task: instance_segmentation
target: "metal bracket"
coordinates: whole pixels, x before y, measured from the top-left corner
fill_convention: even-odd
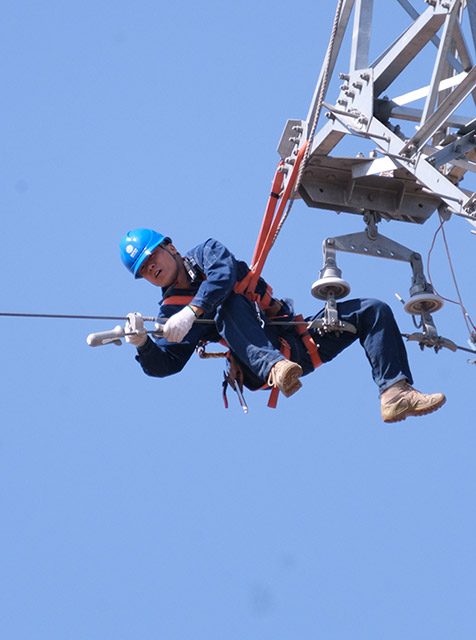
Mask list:
[[[284,163],[280,170],[285,174],[283,184],[283,188],[285,188],[300,148],[302,145],[302,141],[306,139],[307,127],[307,122],[300,120],[292,119],[287,121],[277,149],[278,152]]]
[[[323,317],[312,320],[308,325],[308,329],[316,329],[319,335],[321,336],[331,332],[338,334],[338,335],[344,332],[357,333],[356,327],[350,323],[340,320],[338,316],[337,305],[335,298],[332,292],[330,292],[326,303]]]
[[[380,217],[379,213],[374,211],[367,211],[364,216],[366,227],[365,231],[334,237],[330,246],[328,238],[324,243],[324,260],[326,265],[326,253],[332,245],[332,251],[340,251],[390,259],[410,263],[412,270],[412,281],[410,289],[411,297],[427,295],[431,301],[431,311],[435,311],[442,307],[437,297],[434,293],[433,288],[427,281],[424,274],[422,259],[420,254],[379,233],[377,227]],[[415,315],[414,309],[407,310],[410,314]]]
[[[416,332],[411,334],[402,334],[406,337],[408,341],[416,341],[419,345],[422,351],[423,351],[425,347],[434,348],[436,354],[441,348],[446,348],[456,353],[458,347],[454,342],[446,338],[436,335],[430,335],[424,332],[420,333]]]
[[[350,286],[341,277],[342,273],[336,262],[336,251],[340,251],[386,258],[410,263],[412,270],[412,280],[410,290],[410,299],[405,304],[405,311],[413,316],[420,315],[423,334],[418,334],[420,343],[437,348],[444,346],[450,348],[449,341],[445,342],[438,335],[431,313],[440,309],[444,302],[435,294],[432,286],[425,278],[422,260],[420,254],[380,234],[377,227],[380,217],[379,212],[367,211],[364,216],[366,231],[325,239],[323,243],[323,255],[324,265],[319,274],[321,278],[312,285],[312,294],[316,297],[327,300],[324,317],[314,321],[310,326],[321,332],[352,330],[339,323],[335,299],[349,294]]]

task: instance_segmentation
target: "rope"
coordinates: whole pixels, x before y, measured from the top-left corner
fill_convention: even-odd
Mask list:
[[[440,214],[440,224],[435,233],[433,239],[428,255],[427,262],[427,269],[429,280],[436,294],[445,301],[459,306],[461,309],[465,323],[471,339],[473,340],[476,331],[476,327],[472,321],[471,318],[464,305],[456,277],[444,228],[445,220],[444,221]],[[437,237],[440,231],[441,231],[454,284],[457,293],[458,299],[457,301],[442,296],[437,290],[433,284],[430,272],[430,260],[432,252],[434,248]]]
[[[310,132],[307,138],[308,143],[301,163],[292,194],[290,197],[286,212],[284,214],[278,226],[272,241],[271,246],[273,246],[291,210],[298,193],[299,188],[302,181],[302,177],[308,161],[311,152],[311,148],[320,115],[321,110],[327,88],[330,62],[337,32],[339,23],[343,0],[338,0],[332,29],[324,64],[324,71],[318,95],[317,104]]]

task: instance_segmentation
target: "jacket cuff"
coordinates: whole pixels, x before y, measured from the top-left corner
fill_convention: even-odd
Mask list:
[[[193,305],[199,307],[204,310],[204,314],[209,314],[212,310],[213,312],[214,307],[215,306],[211,305],[201,298],[199,297],[194,297],[190,303],[188,304]]]
[[[155,346],[155,344],[148,335],[147,338],[146,342],[142,346],[138,347],[137,348],[138,353],[142,355],[147,354],[152,352]]]

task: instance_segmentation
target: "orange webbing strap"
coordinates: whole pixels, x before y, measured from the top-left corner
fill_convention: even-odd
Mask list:
[[[314,341],[307,328],[304,325],[298,324],[295,327],[297,332],[300,336],[307,350],[312,362],[314,369],[322,365],[322,361],[319,355],[316,343]],[[304,320],[302,315],[296,315],[295,320],[299,322],[303,322]]]
[[[261,295],[248,288],[253,274],[250,270],[244,278],[236,283],[233,289],[234,293],[245,295],[250,300],[257,303],[259,308],[263,310],[269,309],[274,304],[274,299],[272,296],[273,292],[272,288],[268,285],[266,291]]]
[[[267,220],[268,210],[265,214],[266,223],[263,219],[262,230],[266,228],[267,232],[265,236],[260,234],[254,254],[252,269],[253,274],[250,279],[249,284],[249,290],[254,291],[261,273],[268,254],[273,244],[274,239],[285,210],[286,205],[293,189],[308,142],[306,141],[299,151],[289,180],[284,192],[279,206],[273,218],[272,222]],[[273,210],[274,206],[269,208]]]
[[[267,405],[270,408],[276,408],[279,394],[279,387],[272,387],[271,391]],[[285,358],[289,360],[291,352],[290,346],[288,342],[282,338],[280,338],[281,346],[280,350],[282,354]]]
[[[284,164],[282,160],[278,165],[273,181],[270,194],[260,230],[254,252],[251,265],[254,265],[258,258],[263,243],[269,231],[274,214],[281,191],[283,180],[284,182],[284,173],[280,170]]]
[[[171,296],[165,299],[162,303],[162,305],[184,305],[184,306],[188,304],[192,301],[194,296],[181,295],[177,295],[175,296]]]

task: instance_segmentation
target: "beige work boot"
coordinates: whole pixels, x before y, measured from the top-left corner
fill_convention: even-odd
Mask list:
[[[438,393],[427,395],[416,390],[405,380],[401,380],[390,387],[381,394],[381,412],[384,422],[391,423],[397,422],[405,420],[409,416],[416,416],[425,415],[433,412],[440,408],[446,402],[446,398],[443,393]]]
[[[285,397],[289,397],[299,390],[303,386],[299,379],[299,377],[304,373],[300,365],[289,360],[283,359],[274,364],[270,371],[267,382],[269,386],[273,386],[278,387]]]

